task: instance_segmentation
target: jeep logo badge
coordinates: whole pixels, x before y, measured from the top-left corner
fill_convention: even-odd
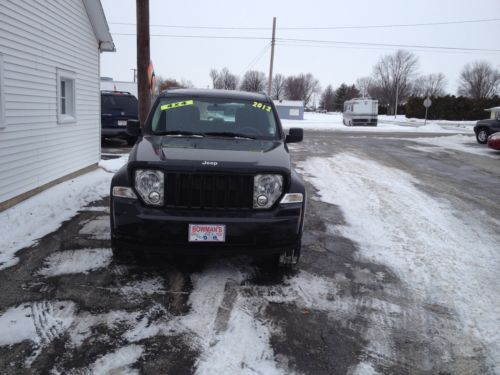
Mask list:
[[[204,161],[200,164],[210,166],[217,166],[218,164],[218,162],[214,161]]]

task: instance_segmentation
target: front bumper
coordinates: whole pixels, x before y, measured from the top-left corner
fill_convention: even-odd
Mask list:
[[[273,209],[264,211],[251,210],[247,211],[219,211],[169,210],[162,208],[151,208],[145,206],[137,200],[112,197],[111,202],[111,231],[113,244],[122,248],[138,252],[187,253],[248,254],[278,253],[296,248],[300,242],[304,215],[302,203],[279,205]],[[194,243],[188,241],[188,230],[189,224],[222,224],[226,226],[226,237],[224,243]]]

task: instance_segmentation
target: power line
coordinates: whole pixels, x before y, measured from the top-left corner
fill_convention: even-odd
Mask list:
[[[400,44],[375,43],[361,42],[351,42],[327,40],[302,39],[290,38],[277,38],[278,43],[279,42],[310,43],[329,45],[330,44],[346,45],[351,46],[368,46],[379,47],[402,48],[411,48],[454,51],[487,52],[500,53],[500,50],[496,49],[487,49],[477,48],[459,47],[437,46],[414,45]],[[194,38],[203,39],[222,39],[245,40],[270,40],[269,37],[237,36],[226,36],[204,35],[182,35],[160,34],[150,34],[151,37],[187,38],[196,39]],[[134,33],[111,33],[114,35],[133,36],[137,35]]]
[[[270,46],[270,42],[264,46],[264,47],[250,62],[246,67],[244,70],[240,75],[242,75],[247,71],[252,68],[253,68],[254,65],[257,64],[267,51],[268,50]]]
[[[394,50],[394,47],[360,46],[335,45],[329,44],[307,44],[297,43],[277,42],[276,45],[283,47],[296,47],[319,48],[324,48],[345,49],[366,50],[381,51]],[[412,48],[411,51],[424,52],[438,53],[457,54],[468,54],[477,55],[479,52],[461,51],[438,50],[420,49]],[[497,56],[499,52],[480,52],[483,55]]]
[[[307,43],[330,44],[350,45],[355,46],[370,46],[400,48],[412,48],[429,49],[442,50],[463,51],[486,52],[491,52],[500,53],[500,50],[496,49],[487,49],[477,48],[459,47],[437,46],[411,45],[401,44],[372,43],[364,42],[355,42],[335,41],[323,40],[301,39],[282,38],[278,38],[279,41],[290,42]]]
[[[271,38],[267,37],[263,37],[241,36],[218,36],[196,35],[181,35],[161,34],[150,34],[151,37],[160,37],[183,38],[189,38],[212,39],[234,39],[257,40],[270,40]],[[112,32],[112,35],[125,36],[136,36],[136,33],[116,33]]]
[[[375,25],[358,25],[336,26],[306,27],[279,27],[278,30],[328,30],[351,29],[364,29],[387,28],[418,27],[464,24],[498,22],[500,18],[492,18],[490,19],[462,20],[458,21],[445,21],[437,22],[419,23],[397,24]],[[269,27],[253,27],[209,26],[170,25],[164,24],[150,24],[151,27],[169,28],[188,29],[201,29],[224,30],[269,30]],[[135,23],[121,22],[108,22],[112,25],[120,25],[135,26]]]

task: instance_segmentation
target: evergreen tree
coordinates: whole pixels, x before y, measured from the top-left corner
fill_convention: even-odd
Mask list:
[[[332,87],[331,85],[328,85],[324,91],[321,96],[320,104],[320,108],[325,110],[328,111],[333,111],[335,107],[335,92]]]

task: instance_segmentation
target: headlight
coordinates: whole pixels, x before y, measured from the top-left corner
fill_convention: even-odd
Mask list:
[[[282,192],[283,178],[281,175],[255,175],[254,178],[254,185],[253,206],[254,208],[263,209],[270,208],[276,201],[280,197]]]
[[[163,205],[164,199],[164,173],[160,171],[156,170],[145,170],[139,169],[135,171],[135,187],[140,196],[146,204],[155,206],[159,206]]]

